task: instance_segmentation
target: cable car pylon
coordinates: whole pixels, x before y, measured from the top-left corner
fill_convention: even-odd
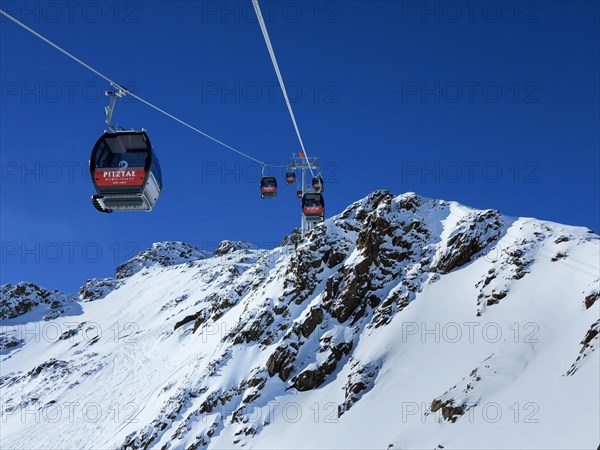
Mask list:
[[[313,189],[311,184],[307,185],[307,170],[311,176],[314,170],[319,171],[318,157],[307,157],[301,153],[297,156],[295,153],[292,157],[288,167],[290,171],[298,170],[301,174],[300,181],[300,186],[298,198],[302,198],[301,233],[303,239],[309,231],[315,227],[317,223],[323,221],[324,217],[323,204],[322,196],[318,193],[316,194],[320,199],[321,205],[321,209],[318,214],[312,214],[312,206],[307,208],[307,198],[310,203],[313,200],[306,197],[308,196],[315,195],[315,190]]]

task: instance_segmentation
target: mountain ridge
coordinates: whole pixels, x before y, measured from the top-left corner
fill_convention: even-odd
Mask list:
[[[45,432],[49,445],[70,429],[60,422],[22,420],[22,411],[40,411],[58,404],[64,416],[66,404],[82,398],[99,405],[103,415],[99,422],[87,423],[84,416],[73,419],[86,432],[69,436],[71,446],[123,448],[314,447],[342,448],[387,447],[402,448],[528,446],[559,448],[568,444],[595,448],[600,440],[592,425],[600,413],[590,400],[599,390],[593,380],[598,374],[598,236],[587,229],[531,219],[507,217],[494,210],[478,210],[452,202],[424,198],[412,193],[393,196],[389,191],[376,191],[316,228],[299,244],[289,237],[275,250],[261,250],[248,243],[224,241],[213,254],[183,243],[158,243],[118,267],[113,278],[88,280],[77,294],[49,293],[19,284],[1,286],[3,331],[0,342],[0,390],[7,401],[1,415],[11,432],[0,439],[2,445],[25,447]],[[106,417],[118,398],[129,399],[136,422],[110,421]],[[22,333],[27,324],[55,324],[62,333],[49,341]],[[549,385],[561,408],[572,410],[577,403],[585,411],[560,423],[561,412],[542,393]],[[495,404],[500,405],[504,420],[479,417]],[[375,414],[388,418],[375,423],[366,433],[358,424]],[[87,392],[100,379],[106,387],[98,395]],[[564,431],[562,439],[547,435],[555,428]],[[27,308],[16,300],[26,292]]]

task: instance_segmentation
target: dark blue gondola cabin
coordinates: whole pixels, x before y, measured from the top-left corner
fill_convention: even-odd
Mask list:
[[[304,218],[309,222],[320,222],[324,221],[324,213],[325,204],[323,196],[319,193],[308,193],[304,195],[302,201],[302,206]]]
[[[151,211],[158,198],[162,188],[162,176],[159,161],[146,132],[142,131],[127,131],[107,132],[103,134],[94,146],[90,160],[90,172],[97,194],[92,197],[92,203],[99,211],[109,213],[115,211]]]
[[[312,178],[312,187],[317,193],[324,192],[324,184],[323,179],[320,175]]]
[[[287,184],[294,184],[296,180],[296,176],[295,172],[291,171],[288,171],[286,174],[286,179],[285,177],[286,183]]]
[[[275,198],[277,195],[277,181],[275,177],[267,176],[269,177],[262,177],[260,186],[261,198],[264,199]]]

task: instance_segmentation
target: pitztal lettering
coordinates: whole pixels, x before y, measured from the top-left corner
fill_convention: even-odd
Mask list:
[[[136,171],[134,170],[130,170],[122,171],[124,170],[120,170],[118,171],[104,171],[103,175],[104,177],[117,178],[124,178],[135,177],[136,175]]]
[[[118,169],[117,168],[97,169],[95,172],[95,181],[98,186],[139,186],[143,184],[145,177],[145,172],[144,168],[139,168]]]

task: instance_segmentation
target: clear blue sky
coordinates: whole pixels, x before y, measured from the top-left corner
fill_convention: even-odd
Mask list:
[[[309,154],[319,156],[324,167],[328,216],[339,212],[350,203],[379,188],[462,202],[478,208],[495,208],[509,215],[535,217],[599,230],[599,3],[595,1],[468,2],[360,1],[285,2],[269,1],[263,7],[271,36]],[[282,185],[276,201],[260,201],[258,194],[258,168],[253,164],[141,104],[128,100],[116,106],[115,121],[130,127],[146,128],[161,158],[165,188],[153,213],[98,214],[89,201],[94,189],[85,174],[91,148],[104,129],[105,82],[6,19],[0,19],[0,106],[2,283],[26,280],[73,293],[89,277],[111,276],[117,264],[155,241],[180,240],[209,249],[224,239],[248,240],[266,248],[276,245],[300,220],[294,188]],[[283,163],[299,149],[250,0],[239,2],[204,1],[98,2],[0,2],[7,11],[136,93],[216,137],[262,160]]]

